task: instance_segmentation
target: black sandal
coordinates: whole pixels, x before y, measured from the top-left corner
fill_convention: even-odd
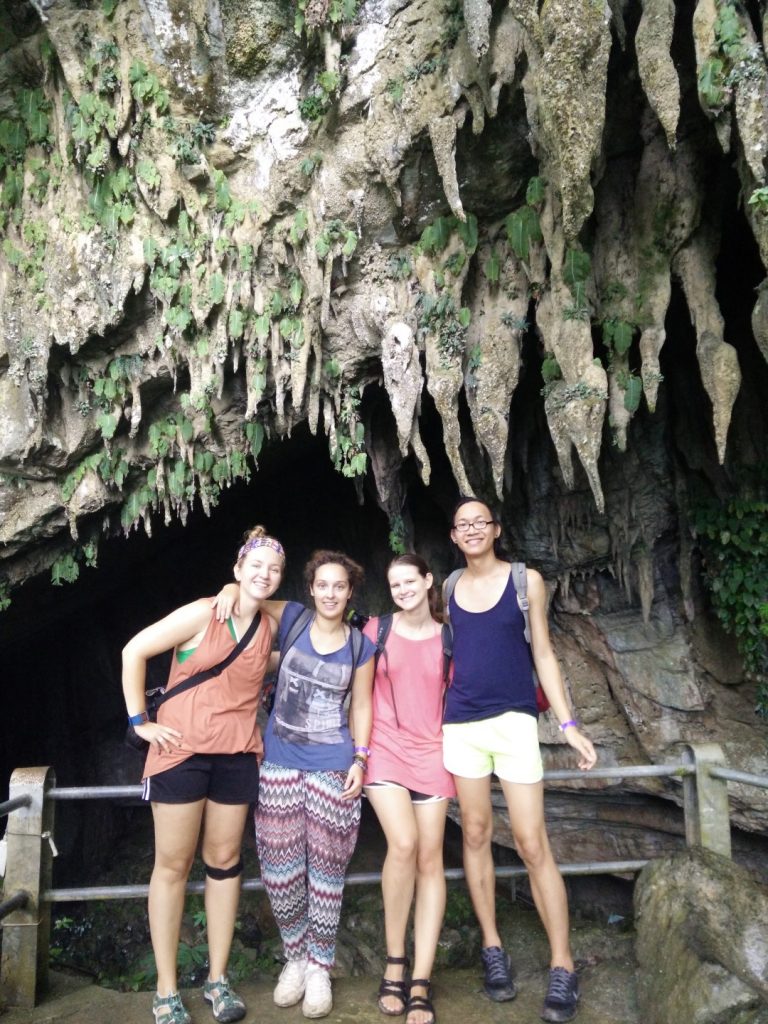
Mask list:
[[[410,984],[410,988],[417,987],[423,987],[427,990],[425,996],[409,994],[405,1007],[406,1016],[412,1012],[417,1010],[424,1011],[431,1014],[431,1020],[426,1024],[436,1024],[436,1015],[432,1001],[432,988],[429,979],[411,979]]]
[[[387,955],[386,960],[387,964],[403,965],[404,971],[404,977],[400,980],[394,980],[382,978],[378,991],[378,998],[377,1005],[380,1012],[388,1016],[401,1016],[405,1011],[408,1000],[407,985],[405,978],[409,964],[408,956],[394,957]],[[381,1004],[384,997],[393,997],[399,999],[402,1005],[399,1009],[390,1009]]]

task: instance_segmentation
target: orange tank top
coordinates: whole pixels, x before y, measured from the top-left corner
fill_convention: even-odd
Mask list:
[[[181,745],[166,752],[154,745],[150,745],[143,774],[144,779],[178,765],[195,753],[209,754],[262,753],[263,749],[261,734],[256,719],[263,680],[272,645],[272,634],[269,617],[263,612],[261,622],[250,644],[227,669],[220,674],[165,702],[158,711],[158,721],[180,731],[182,739]],[[201,641],[191,655],[181,663],[174,658],[167,685],[168,690],[194,675],[223,661],[235,645],[227,624],[218,622],[212,613],[211,620]]]

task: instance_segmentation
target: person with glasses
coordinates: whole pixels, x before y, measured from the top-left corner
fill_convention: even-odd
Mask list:
[[[491,847],[493,820],[490,780],[493,773],[498,777],[506,802],[515,846],[528,872],[532,895],[546,932],[551,950],[549,985],[540,1017],[547,1022],[569,1021],[576,1015],[580,990],[569,943],[569,921],[565,887],[549,845],[544,816],[542,763],[538,740],[534,668],[567,743],[577,751],[579,769],[589,770],[597,760],[593,745],[579,728],[567,700],[559,666],[548,635],[546,590],[540,573],[527,569],[527,587],[530,646],[525,637],[525,619],[518,602],[510,564],[499,557],[495,548],[502,528],[487,504],[473,497],[463,497],[455,507],[450,535],[467,562],[450,598],[449,614],[453,630],[454,674],[447,692],[443,729],[444,765],[454,776],[461,813],[465,875],[481,931],[486,994],[495,1001],[508,1001],[516,996],[509,957],[502,946],[495,915],[495,878]]]

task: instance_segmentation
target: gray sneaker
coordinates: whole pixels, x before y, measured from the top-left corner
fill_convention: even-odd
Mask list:
[[[558,1024],[572,1020],[576,1016],[580,994],[577,974],[562,967],[555,967],[550,970],[548,989],[541,1014],[541,1019],[547,1022],[554,1022]]]
[[[484,991],[491,1000],[499,1002],[509,1001],[515,998],[517,992],[512,976],[510,957],[503,948],[496,946],[481,949],[481,956],[484,969]]]

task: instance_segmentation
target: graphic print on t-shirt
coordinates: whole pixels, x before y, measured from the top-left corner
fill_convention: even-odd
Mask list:
[[[342,727],[345,719],[344,700],[347,692],[351,666],[338,663],[327,663],[294,647],[286,654],[281,667],[281,681],[276,698],[273,726],[274,734],[284,741],[305,744],[315,743],[336,744],[343,741]]]

